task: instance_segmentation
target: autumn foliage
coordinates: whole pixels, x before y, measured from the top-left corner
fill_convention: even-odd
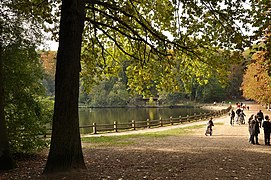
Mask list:
[[[244,97],[255,100],[261,103],[270,103],[271,101],[271,89],[270,85],[271,81],[270,77],[268,74],[268,69],[270,66],[270,62],[267,61],[266,56],[266,52],[264,51],[258,51],[253,54],[252,58],[252,62],[247,68],[243,77],[243,79],[242,88]]]

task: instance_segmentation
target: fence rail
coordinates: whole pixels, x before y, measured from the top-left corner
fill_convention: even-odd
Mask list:
[[[228,108],[216,111],[214,111],[207,113],[203,113],[191,115],[175,117],[170,117],[165,119],[159,118],[161,119],[152,120],[148,119],[143,121],[138,121],[132,120],[131,122],[127,123],[119,123],[116,121],[112,124],[101,124],[93,123],[92,125],[88,125],[80,126],[80,130],[87,129],[92,129],[92,134],[99,134],[112,132],[127,131],[135,130],[139,129],[148,128],[154,128],[166,126],[174,125],[195,121],[200,121],[205,120],[211,117],[218,117],[225,114],[229,112],[231,108],[231,106],[228,107]],[[47,135],[51,135],[51,129],[47,129]]]
[[[132,120],[131,122],[127,123],[119,123],[116,121],[112,124],[98,124],[94,123],[91,125],[81,126],[80,129],[92,128],[92,133],[95,134],[112,132],[127,131],[140,129],[145,128],[151,128],[160,127],[179,124],[194,121],[199,121],[207,119],[210,117],[217,117],[225,114],[229,112],[231,108],[231,106],[226,109],[216,111],[208,112],[210,113],[205,113],[195,114],[191,116],[188,115],[183,117],[182,116],[176,117],[171,117],[164,119],[161,118],[157,120],[152,120],[148,119],[143,121],[138,121]]]

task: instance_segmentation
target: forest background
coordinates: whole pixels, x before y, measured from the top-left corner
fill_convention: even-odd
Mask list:
[[[242,97],[253,100],[263,104],[271,104],[270,72],[271,67],[270,60],[270,1],[200,1],[194,4],[180,1],[154,1],[146,2],[120,1],[118,6],[111,2],[89,1],[63,1],[60,12],[60,1],[14,1],[5,0],[0,3],[0,28],[1,33],[0,68],[0,169],[11,168],[15,165],[10,154],[34,152],[48,146],[48,142],[41,139],[39,135],[45,133],[44,125],[53,121],[53,132],[51,148],[45,172],[50,172],[72,168],[83,168],[83,162],[78,124],[78,97],[81,103],[96,107],[137,105],[148,98],[150,106],[156,98],[160,105],[171,105],[192,102],[206,102],[233,101]],[[38,51],[37,47],[44,42],[44,32],[52,32],[52,37],[60,40],[57,56],[55,52]],[[174,40],[168,39],[164,32],[170,32]],[[67,152],[63,152],[63,145],[69,144]],[[248,9],[242,3],[251,3]],[[55,157],[62,157],[61,161]],[[253,26],[256,30],[251,32]]]
[[[242,92],[242,81],[245,70],[251,61],[251,50],[248,49],[243,57],[242,53],[239,57],[231,57],[234,58],[239,58],[244,60],[235,59],[235,64],[229,64],[225,72],[225,77],[222,78],[218,73],[213,73],[213,76],[203,72],[200,78],[206,82],[203,83],[199,82],[196,74],[185,74],[184,76],[188,82],[183,82],[180,78],[177,87],[173,90],[169,90],[165,89],[161,90],[155,86],[155,82],[155,77],[151,77],[147,80],[141,77],[139,72],[132,77],[138,80],[141,85],[135,88],[142,88],[142,91],[138,93],[136,90],[133,90],[129,87],[128,76],[126,75],[128,67],[121,67],[117,74],[112,74],[97,78],[96,77],[90,85],[89,82],[84,82],[83,76],[81,81],[80,92],[79,105],[93,107],[118,107],[155,105],[164,106],[185,105],[190,104],[192,105],[198,103],[211,103],[216,102],[220,103],[224,101],[231,102],[236,102],[243,99]],[[45,76],[42,82],[46,90],[46,95],[52,99],[54,98],[55,69],[56,63],[56,51],[40,51],[38,52],[41,56],[41,62],[44,69]],[[148,89],[145,85],[146,81],[150,81],[152,84]],[[208,66],[204,68],[212,69],[212,66]]]

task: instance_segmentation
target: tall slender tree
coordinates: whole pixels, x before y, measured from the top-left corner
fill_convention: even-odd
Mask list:
[[[11,169],[15,167],[15,163],[11,155],[8,138],[6,124],[5,120],[4,107],[4,94],[3,67],[2,47],[1,39],[0,41],[0,170],[7,169]],[[0,28],[1,30],[1,26]]]

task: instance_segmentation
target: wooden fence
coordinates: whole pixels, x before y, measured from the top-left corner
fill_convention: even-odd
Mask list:
[[[138,121],[132,120],[131,122],[127,123],[119,123],[116,121],[112,124],[98,124],[94,123],[90,125],[81,126],[80,129],[87,129],[92,128],[92,133],[95,134],[101,133],[116,132],[122,131],[135,130],[145,128],[161,127],[166,126],[179,124],[188,122],[205,120],[211,117],[217,117],[225,114],[229,112],[231,108],[231,106],[226,109],[216,111],[208,112],[210,113],[205,113],[195,114],[191,116],[188,115],[184,117],[181,116],[177,117],[172,117],[165,119],[159,118],[161,119],[155,120],[149,120],[149,119],[142,121]]]

